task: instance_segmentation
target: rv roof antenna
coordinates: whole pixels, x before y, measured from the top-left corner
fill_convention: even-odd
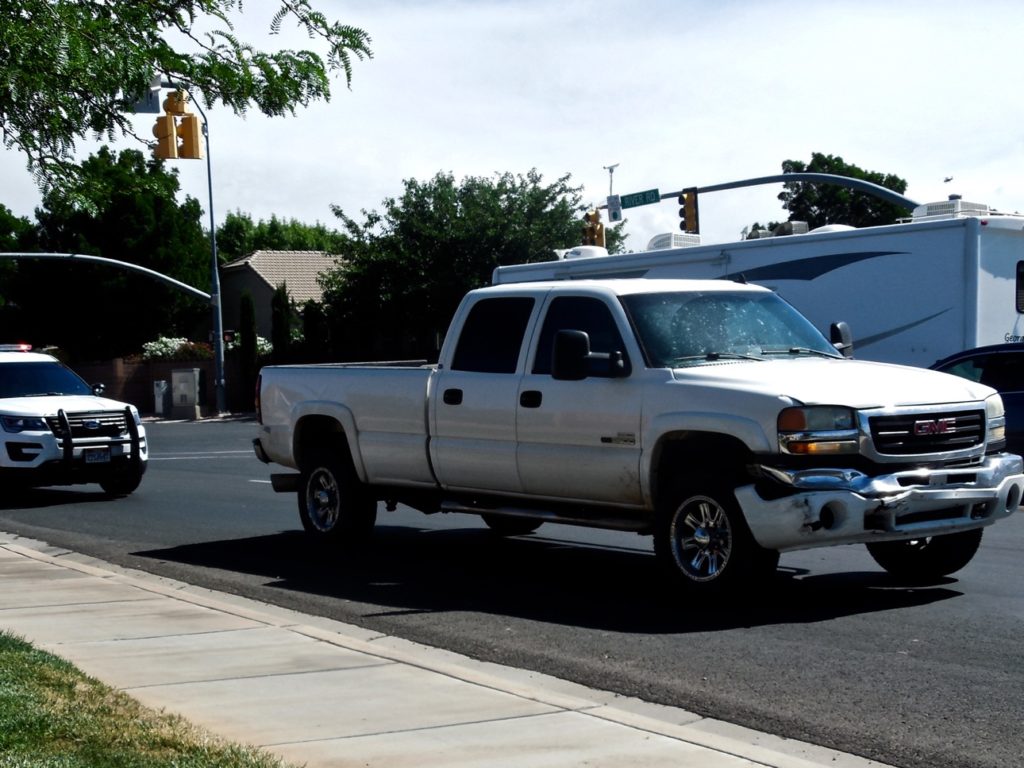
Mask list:
[[[619,163],[617,163],[607,166],[602,167],[609,172],[609,196],[612,196],[613,175],[614,171],[619,165]]]

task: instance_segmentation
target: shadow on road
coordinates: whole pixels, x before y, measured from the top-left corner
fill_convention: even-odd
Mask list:
[[[84,487],[91,490],[83,490],[83,486],[77,486],[73,488],[55,487],[36,488],[16,486],[4,489],[0,502],[0,511],[15,510],[40,509],[84,503],[110,502],[110,495],[100,490],[99,485],[89,485]]]
[[[503,539],[481,529],[429,530],[378,525],[373,542],[357,551],[315,546],[301,531],[268,536],[201,543],[135,553],[140,557],[265,577],[264,587],[338,599],[363,605],[363,618],[434,612],[471,611],[602,630],[641,633],[703,632],[782,623],[820,622],[843,616],[905,608],[952,598],[961,594],[944,584],[921,587],[901,586],[885,574],[860,572],[815,576],[793,569],[780,569],[772,581],[745,595],[697,601],[667,587],[653,556],[640,552],[569,544],[537,537]]]

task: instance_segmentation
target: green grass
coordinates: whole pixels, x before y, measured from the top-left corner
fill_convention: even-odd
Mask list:
[[[0,768],[201,768],[283,768],[287,764],[257,749],[230,744],[202,731],[180,717],[150,711],[130,697],[88,677],[71,664],[0,631]]]

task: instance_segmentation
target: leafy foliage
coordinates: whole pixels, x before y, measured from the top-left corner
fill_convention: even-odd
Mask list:
[[[252,294],[247,290],[242,293],[240,298],[239,347],[241,382],[241,392],[253,392],[257,373],[257,362],[259,351],[259,338],[257,334],[257,325],[254,300]]]
[[[193,286],[209,285],[210,248],[201,226],[201,206],[189,196],[182,205],[175,200],[179,187],[176,172],[167,173],[161,161],[145,160],[140,151],[129,150],[117,155],[105,147],[82,163],[80,182],[71,190],[55,189],[45,195],[33,237],[41,250],[97,255],[146,267]],[[162,335],[205,336],[208,306],[202,301],[147,276],[104,265],[48,260],[19,260],[4,289],[9,301],[0,311],[5,331],[38,345],[52,344],[63,348],[76,360],[98,359],[137,352],[143,343]],[[74,200],[86,198],[90,204],[79,208]]]
[[[297,355],[305,362],[325,362],[329,356],[329,349],[328,345],[329,333],[326,313],[323,304],[309,298],[304,304],[301,312],[302,326],[302,341]]]
[[[815,184],[804,182],[784,183],[784,190],[778,197],[789,214],[789,220],[806,221],[811,229],[831,223],[861,227],[895,223],[897,219],[907,215],[906,210],[865,193],[831,184]],[[849,164],[837,156],[813,153],[810,163],[786,159],[782,164],[783,173],[802,172],[835,174],[869,181],[902,194],[906,191],[907,182],[896,175],[864,170],[855,165]]]
[[[271,341],[273,348],[273,355],[275,362],[280,363],[287,362],[291,340],[291,329],[292,305],[286,284],[282,283],[276,287],[271,299]]]
[[[142,360],[204,360],[213,358],[213,350],[210,344],[199,342],[192,342],[185,338],[169,338],[160,336],[157,340],[144,343],[141,356]]]
[[[281,0],[270,29],[276,33],[291,19],[324,51],[298,50],[261,51],[236,36],[231,18],[243,11],[243,0],[107,0],[101,3],[72,0],[21,0],[0,3],[0,125],[5,147],[22,150],[44,191],[70,184],[79,174],[71,158],[76,142],[91,135],[112,140],[116,134],[134,135],[129,116],[139,95],[147,92],[154,74],[202,96],[207,106],[221,103],[241,115],[252,105],[268,116],[284,115],[313,101],[330,99],[330,74],[342,73],[350,86],[353,60],[372,57],[369,37],[363,30],[331,21],[310,6],[309,0]]]
[[[385,199],[382,213],[363,211],[364,222],[357,222],[335,206],[334,212],[342,221],[349,239],[338,268],[322,276],[334,354],[344,359],[366,359],[372,357],[435,357],[444,331],[465,291],[485,285],[498,265],[553,260],[553,249],[579,245],[583,209],[579,188],[569,186],[567,175],[546,186],[536,169],[526,175],[500,174],[493,178],[469,177],[458,184],[450,173],[440,173],[426,183],[407,179],[402,197]],[[606,230],[613,248],[623,240],[618,227]]]
[[[28,251],[33,249],[36,239],[36,232],[35,227],[29,219],[15,216],[6,206],[0,204],[0,251]]]
[[[227,261],[245,256],[257,250],[290,250],[340,252],[345,239],[342,234],[319,223],[312,225],[302,223],[295,219],[283,220],[273,216],[268,220],[261,220],[255,224],[249,215],[240,211],[227,213],[223,223],[217,230],[218,253],[222,261]]]
[[[37,236],[36,229],[31,221],[22,217],[17,217],[6,207],[0,204],[0,252],[21,252],[35,250]],[[12,260],[0,258],[0,308],[4,307],[9,302],[5,295],[9,289],[10,282],[17,273],[17,266]],[[3,310],[0,309],[0,318]]]

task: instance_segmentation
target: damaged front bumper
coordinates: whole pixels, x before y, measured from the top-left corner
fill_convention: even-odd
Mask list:
[[[782,487],[786,494],[779,498],[764,498],[753,484],[736,488],[736,496],[755,539],[763,547],[781,551],[849,543],[906,539],[953,533],[985,526],[1014,513],[1024,496],[1024,461],[1014,454],[998,454],[986,457],[982,463],[968,467],[905,470],[874,477],[849,469],[813,469],[794,471],[759,465],[759,473]]]

